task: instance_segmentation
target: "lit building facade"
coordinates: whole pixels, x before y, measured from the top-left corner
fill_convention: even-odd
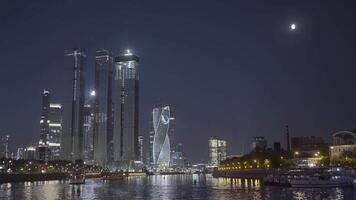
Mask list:
[[[216,166],[220,164],[220,162],[226,159],[227,153],[227,144],[226,140],[223,140],[215,136],[214,136],[209,139],[209,151],[210,163],[212,166]]]
[[[8,144],[10,136],[8,135],[3,135],[5,136],[0,136],[0,159],[3,158],[9,158],[10,154],[9,156],[9,151]]]
[[[132,168],[133,163],[138,159],[139,150],[138,147],[139,119],[139,70],[138,68],[139,58],[128,51],[125,55],[116,57],[115,60],[115,65],[113,73],[113,99],[114,111],[113,150],[113,155],[117,168],[125,169]]]
[[[78,49],[74,49],[66,52],[65,55],[66,64],[65,62],[64,87],[65,93],[62,99],[63,113],[63,135],[62,141],[61,155],[62,159],[67,160],[72,160],[83,159],[83,153],[84,149],[83,140],[84,108],[85,88],[84,72],[86,57],[86,51],[83,49]]]
[[[142,162],[144,161],[144,149],[143,151],[144,147],[144,138],[143,136],[139,136],[138,138],[139,152],[139,158],[138,160]]]
[[[49,115],[50,93],[50,92],[46,90],[45,89],[42,93],[42,107],[41,111],[40,128],[40,138],[38,147],[39,159],[42,160],[48,160],[50,156],[49,145],[49,126],[50,122]]]
[[[38,149],[39,157],[40,160],[56,160],[60,159],[60,150],[62,127],[62,108],[60,104],[51,103],[51,98],[49,90],[44,90],[42,94],[42,109],[40,123],[40,137]]]
[[[255,151],[262,151],[266,149],[267,145],[267,140],[262,136],[257,136],[259,137],[254,137],[254,141],[252,143],[252,149]]]
[[[83,137],[84,141],[84,159],[83,159],[86,164],[98,164],[94,162],[94,137],[93,128],[94,130],[94,117],[93,106],[89,105],[91,104],[86,104],[84,107],[84,131],[83,129],[84,135]]]
[[[170,123],[172,119],[170,113],[170,107],[168,106],[161,106],[153,109],[153,124],[154,132],[153,149],[153,153],[154,165],[158,168],[166,168],[170,166],[171,152],[171,147],[169,135]]]
[[[96,52],[95,67],[95,90],[94,115],[94,159],[97,164],[104,166],[108,163],[112,163],[114,160],[114,153],[113,130],[113,122],[112,99],[112,87],[113,57],[109,50],[101,50]]]
[[[38,158],[37,154],[37,150],[35,145],[29,145],[25,147],[24,152],[24,159],[29,160],[36,160]]]
[[[154,164],[153,154],[153,150],[154,134],[153,122],[151,119],[150,123],[149,128],[150,126],[149,137],[149,145],[147,155],[148,156],[147,159],[147,165],[149,166],[153,166]]]
[[[332,159],[345,156],[356,156],[356,133],[349,131],[339,131],[333,134],[333,145],[329,147],[329,151],[331,159]]]
[[[50,154],[50,160],[59,160],[60,158],[61,141],[62,135],[62,108],[61,104],[54,103],[50,103],[49,108],[49,117],[48,117],[50,122],[49,125],[49,133],[48,142]]]
[[[50,96],[50,92],[48,90],[44,90],[42,93],[42,106],[40,124],[40,138],[39,145],[48,145],[49,133],[49,122],[50,124],[49,115]]]
[[[16,160],[24,159],[24,148],[18,148],[17,151],[16,156]]]
[[[171,156],[170,167],[177,169],[180,168],[184,168],[185,166],[185,159],[186,159],[182,150],[182,146],[184,146],[180,143],[174,146],[176,148],[171,148],[174,150],[171,150]]]

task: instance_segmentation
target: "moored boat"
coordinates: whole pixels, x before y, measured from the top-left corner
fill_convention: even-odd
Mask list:
[[[104,172],[106,173],[102,173],[102,177],[101,179],[105,181],[112,181],[119,180],[123,180],[125,176],[122,172]]]
[[[295,178],[290,181],[291,186],[294,187],[304,188],[323,187],[352,187],[353,183],[352,182],[352,178],[347,176],[339,175],[313,175],[311,176],[307,176],[303,177]]]
[[[85,182],[85,174],[83,173],[73,173],[72,175],[71,173],[70,182],[68,183],[73,184],[84,184]]]

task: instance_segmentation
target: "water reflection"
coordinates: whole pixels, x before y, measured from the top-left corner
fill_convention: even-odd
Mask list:
[[[256,200],[267,199],[336,199],[353,199],[356,194],[353,188],[313,189],[301,189],[277,187],[267,187],[262,184],[260,180],[256,179],[222,178],[214,178],[210,175],[168,175],[141,177],[130,177],[126,180],[110,182],[104,182],[99,179],[88,179],[85,185],[71,185],[64,181],[45,181],[39,182],[9,183],[0,185],[0,199],[41,199],[45,200],[58,199],[209,199],[216,199],[220,200],[231,199],[252,199]]]

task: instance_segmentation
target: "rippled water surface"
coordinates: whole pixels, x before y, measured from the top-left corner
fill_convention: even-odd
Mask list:
[[[126,180],[113,182],[104,182],[99,179],[88,179],[84,185],[71,185],[66,182],[60,181],[28,182],[23,183],[1,184],[0,191],[0,199],[38,199],[42,200],[59,199],[217,199],[221,200],[230,199],[253,199],[257,200],[264,199],[271,199],[275,200],[284,199],[296,199],[300,200],[305,199],[356,199],[356,190],[352,188],[312,189],[303,189],[289,188],[265,186],[261,185],[259,180],[249,180],[218,178],[214,178],[210,175],[156,175],[158,176],[138,177],[131,177]]]

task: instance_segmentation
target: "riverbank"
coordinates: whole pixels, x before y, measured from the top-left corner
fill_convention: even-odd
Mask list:
[[[66,173],[32,173],[30,174],[0,174],[0,183],[18,182],[33,181],[38,181],[57,180],[64,180],[68,178],[70,176]]]
[[[254,179],[262,179],[268,175],[269,174],[275,173],[275,170],[271,169],[243,169],[245,170],[227,171],[218,171],[216,170],[212,173],[213,177],[235,178]]]

